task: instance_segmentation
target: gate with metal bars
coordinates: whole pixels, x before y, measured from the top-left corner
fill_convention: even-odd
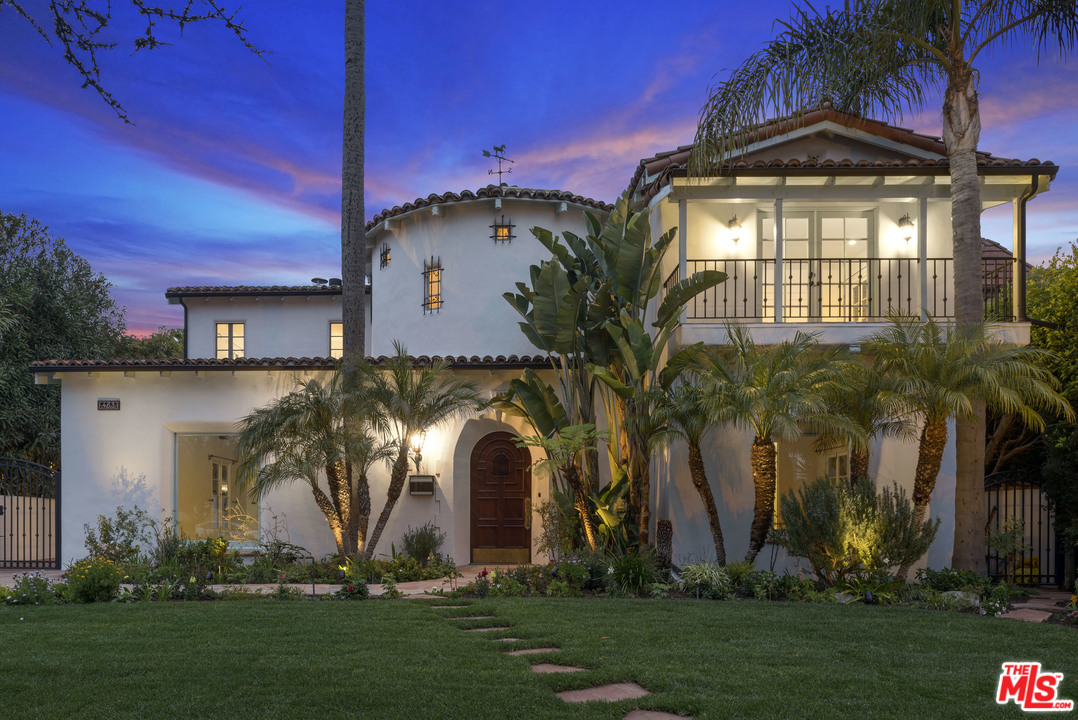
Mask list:
[[[1025,585],[1061,585],[1063,580],[1063,558],[1047,501],[1041,489],[1039,478],[1003,472],[990,475],[985,477],[985,495],[988,521],[985,528],[986,539],[993,535],[1006,537],[1006,547],[988,549],[986,557],[989,576],[994,581],[1003,581]]]
[[[0,568],[29,569],[51,569],[60,567],[60,471],[32,462],[11,458],[0,458]]]

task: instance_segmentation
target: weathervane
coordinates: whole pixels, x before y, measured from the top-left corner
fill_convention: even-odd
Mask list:
[[[516,162],[505,157],[506,144],[493,146],[493,152],[485,150],[483,152],[483,157],[495,157],[498,161],[498,171],[492,169],[488,171],[488,175],[498,174],[500,186],[502,183],[502,175],[511,173],[513,168],[503,169],[502,162],[513,163]]]

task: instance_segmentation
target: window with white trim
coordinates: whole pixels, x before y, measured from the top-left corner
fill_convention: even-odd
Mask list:
[[[335,358],[339,358],[343,357],[343,322],[330,322],[329,347],[329,357]]]
[[[215,343],[216,353],[215,357],[219,359],[229,359],[245,357],[245,324],[241,322],[217,322],[216,327],[216,336]]]

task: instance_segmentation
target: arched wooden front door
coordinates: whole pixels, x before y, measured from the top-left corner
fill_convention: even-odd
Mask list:
[[[470,465],[471,499],[471,562],[530,563],[531,531],[531,490],[530,455],[527,449],[517,447],[513,442],[514,434],[507,432],[493,432],[481,438],[473,448]]]

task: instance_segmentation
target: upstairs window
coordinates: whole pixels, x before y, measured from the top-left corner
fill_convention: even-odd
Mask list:
[[[380,269],[384,269],[390,263],[391,257],[390,249],[387,243],[383,243],[380,249]]]
[[[245,332],[244,323],[240,322],[216,323],[216,359],[228,359],[245,357]]]
[[[424,269],[423,273],[424,291],[423,310],[425,314],[438,312],[442,305],[442,267],[440,259],[432,256],[429,261],[424,260]]]
[[[491,239],[497,243],[510,243],[515,236],[513,233],[514,225],[502,215],[500,222],[496,219],[491,225],[492,232]]]
[[[343,357],[343,322],[330,322],[329,356],[333,358],[339,358]]]

